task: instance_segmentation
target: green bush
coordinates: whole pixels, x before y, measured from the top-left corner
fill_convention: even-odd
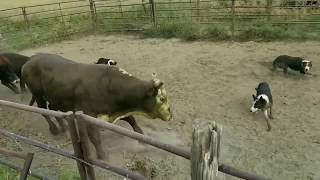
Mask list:
[[[219,27],[219,26],[212,25],[212,26],[207,27],[206,30],[205,38],[209,40],[219,41],[220,40],[227,40],[231,39],[231,36],[228,31],[227,28],[226,28],[222,26]]]
[[[274,27],[267,25],[263,25],[265,26],[251,26],[245,30],[240,32],[238,36],[239,39],[244,41],[245,40],[271,41],[272,40],[280,40],[285,39],[289,37],[285,29],[280,27]]]

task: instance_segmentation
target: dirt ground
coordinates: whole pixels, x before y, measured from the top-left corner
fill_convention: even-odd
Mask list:
[[[158,119],[152,120],[137,116],[138,122],[147,135],[181,147],[190,147],[193,124],[202,121],[215,121],[223,126],[223,131],[221,153],[221,162],[254,173],[279,180],[289,179],[320,180],[320,127],[319,114],[320,102],[319,73],[320,42],[276,42],[264,43],[248,42],[244,43],[230,42],[221,43],[207,42],[185,42],[175,39],[140,39],[134,36],[89,36],[78,40],[68,41],[39,48],[22,51],[21,54],[30,55],[40,52],[55,53],[74,60],[85,63],[91,63],[99,57],[109,57],[118,61],[118,65],[137,77],[148,80],[153,72],[157,73],[159,78],[164,81],[174,113],[174,119],[170,122],[163,122]],[[173,172],[169,179],[189,179],[189,161],[162,151],[104,130],[103,135],[104,148],[110,150],[111,162],[120,165],[126,165],[129,156],[133,154],[144,157],[171,162]],[[0,125],[14,132],[49,143],[57,144],[66,149],[71,149],[69,138],[63,135],[53,136],[49,133],[47,124],[40,115],[10,109],[5,107],[1,107],[0,114]],[[253,114],[249,112],[254,88],[262,81],[266,81],[270,84],[274,100],[273,112],[275,119],[271,121],[272,129],[271,133],[266,131],[267,126],[262,113]],[[275,72],[270,71],[271,63],[275,57],[282,54],[286,54],[294,56],[302,56],[313,61],[312,76],[303,76],[292,71],[287,77],[281,71]],[[37,150],[36,158],[32,168],[48,175],[56,175],[63,169],[77,170],[74,162],[45,151]],[[0,86],[0,99],[28,103],[30,95],[16,95],[4,87]],[[1,139],[1,144],[14,148],[32,149],[28,146]],[[232,177],[221,174],[221,179],[237,179]],[[106,179],[106,175],[99,171],[99,179]],[[126,123],[119,121],[119,125],[130,128]],[[115,176],[108,179],[120,179]]]

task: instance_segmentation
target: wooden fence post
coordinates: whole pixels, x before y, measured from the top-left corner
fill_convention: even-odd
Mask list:
[[[29,26],[30,28],[28,18],[27,16],[26,9],[25,7],[21,7],[23,18],[24,16],[24,21],[26,25],[26,27],[29,31]]]
[[[193,142],[191,152],[191,180],[213,180],[217,179],[219,163],[220,145],[221,134],[222,130],[219,126],[214,123],[216,122],[205,123],[207,124],[196,125],[193,131],[192,138],[193,136]]]
[[[149,0],[149,2],[151,6],[151,16],[153,21],[154,27],[157,27],[156,10],[155,8],[156,4],[155,6],[155,0]]]
[[[272,0],[266,0],[267,4],[266,11],[267,16],[268,14],[268,18],[267,18],[269,22],[271,20],[272,10]]]
[[[232,2],[232,26],[231,27],[232,39],[234,39],[235,27],[235,0],[231,0]]]
[[[197,20],[195,21],[200,22],[200,0],[196,0],[196,7],[197,11],[196,11],[197,13],[196,17],[197,15]]]
[[[90,9],[92,21],[93,22],[93,26],[96,30],[97,20],[97,15],[96,8],[94,0],[89,0],[90,5]]]
[[[75,121],[75,117],[70,111],[70,115],[66,118],[67,120],[70,133],[70,135],[72,142],[74,151],[74,155],[78,158],[80,159],[84,159],[83,154],[81,147],[81,143],[79,137],[80,139],[76,126]],[[81,180],[87,180],[87,172],[85,166],[85,164],[81,162],[77,161],[77,164],[80,177]]]
[[[27,180],[28,175],[30,171],[31,164],[33,159],[34,153],[27,153],[25,160],[24,166],[20,174],[20,180]]]
[[[87,130],[87,123],[83,120],[81,116],[76,116],[76,122],[78,126],[79,130],[80,142],[83,154],[84,159],[86,162],[90,162],[90,142]],[[94,169],[92,166],[86,166],[86,169],[88,174],[89,180],[94,180],[96,179]]]

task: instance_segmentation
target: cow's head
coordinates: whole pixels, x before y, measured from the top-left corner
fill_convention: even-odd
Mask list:
[[[99,58],[97,62],[94,63],[97,64],[105,64],[111,66],[111,65],[115,65],[118,63],[116,61],[108,58]]]
[[[163,120],[164,121],[170,121],[172,118],[172,114],[169,103],[167,95],[163,82],[156,78],[154,73],[154,75],[153,80],[150,81],[151,85],[147,92],[146,97],[146,98],[143,105],[146,112],[149,117],[153,118],[159,118]]]
[[[16,93],[19,93],[19,89],[18,88],[15,84],[19,81],[19,79],[13,70],[9,62],[5,57],[1,56],[0,57],[0,79],[2,84],[6,86],[10,89]]]

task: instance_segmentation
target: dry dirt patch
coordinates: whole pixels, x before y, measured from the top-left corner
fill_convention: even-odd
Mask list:
[[[228,42],[223,43],[203,42],[185,42],[175,39],[166,40],[162,39],[140,39],[134,36],[90,36],[79,40],[68,41],[39,48],[22,51],[21,54],[30,55],[40,52],[45,52],[59,54],[79,62],[91,63],[100,57],[109,57],[118,61],[120,66],[132,74],[143,79],[150,79],[152,73],[156,72],[165,83],[174,112],[174,120],[168,123],[157,120],[150,120],[142,117],[138,117],[140,125],[148,135],[153,137],[178,146],[189,147],[191,142],[192,125],[198,121],[215,121],[223,126],[223,135],[221,161],[244,170],[276,179],[320,179],[320,131],[319,112],[320,102],[319,73],[320,42],[278,42],[262,43],[248,42],[244,43]],[[157,159],[172,158],[180,167],[173,179],[187,179],[189,171],[189,162],[178,157],[172,156],[168,153],[138,143],[127,138],[105,131],[103,133],[105,148],[109,148],[112,155],[111,159],[114,164],[124,164],[126,155],[134,153]],[[63,136],[53,137],[48,131],[46,122],[40,116],[2,108],[0,113],[11,121],[1,118],[8,129],[20,132],[39,139],[35,134],[40,133],[43,140],[56,144],[63,144],[69,141]],[[274,113],[275,119],[271,121],[272,129],[271,133],[266,131],[266,124],[261,113],[252,114],[248,111],[252,100],[251,94],[260,81],[269,81],[274,98]],[[288,54],[294,56],[303,56],[314,61],[313,76],[303,77],[296,73],[292,73],[287,77],[281,72],[271,73],[270,68],[270,62],[279,54]],[[22,99],[1,86],[1,99],[27,103],[29,98]],[[40,155],[46,160],[55,158],[44,153]],[[58,164],[52,161],[50,168],[60,171],[56,166]],[[74,165],[67,160],[62,160],[68,166]],[[228,176],[220,176],[224,179],[234,179]],[[118,123],[123,126],[129,128],[126,123]],[[33,167],[41,168],[38,164]],[[71,148],[69,144],[65,147]]]

